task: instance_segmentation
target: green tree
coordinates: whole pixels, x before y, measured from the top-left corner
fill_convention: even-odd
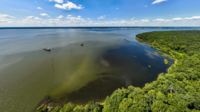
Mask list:
[[[73,112],[74,107],[74,103],[73,105],[71,102],[67,104],[59,111],[62,112]]]

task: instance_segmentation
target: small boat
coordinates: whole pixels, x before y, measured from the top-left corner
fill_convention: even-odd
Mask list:
[[[51,51],[51,49],[49,48],[42,48],[47,51]]]

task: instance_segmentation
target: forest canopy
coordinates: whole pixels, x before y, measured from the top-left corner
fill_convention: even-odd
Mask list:
[[[180,53],[185,53],[190,56],[194,55],[195,54],[199,54],[200,52],[200,31],[193,30],[195,31],[171,31],[149,32],[137,35],[137,38],[144,42],[146,42],[150,44],[152,44],[152,46],[163,51],[169,52],[170,50],[174,50]]]
[[[49,106],[44,104],[37,109],[37,112],[49,112],[47,111],[56,112],[200,112],[200,31],[163,31],[159,32],[150,32],[136,35],[137,41],[148,43],[154,48],[167,53],[166,55],[174,59],[175,63],[168,69],[168,73],[164,74],[164,73],[159,74],[157,80],[147,84],[142,88],[131,86],[127,88],[118,89],[114,91],[112,95],[108,96],[105,100],[105,103],[102,104],[98,102],[90,102],[85,106],[76,106],[71,103],[66,104],[62,109],[59,107],[49,108]],[[164,63],[168,63],[166,59]]]

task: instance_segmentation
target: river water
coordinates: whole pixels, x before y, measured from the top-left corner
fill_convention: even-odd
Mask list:
[[[0,112],[34,112],[36,108],[43,100],[48,95],[55,99],[65,98],[65,102],[72,102],[76,104],[84,104],[90,101],[102,101],[115,90],[122,87],[127,87],[131,85],[138,87],[143,87],[145,83],[155,81],[159,73],[166,72],[169,67],[173,64],[173,60],[168,59],[170,64],[165,65],[164,62],[165,57],[152,53],[156,50],[143,43],[137,42],[135,38],[136,34],[152,31],[183,30],[179,28],[168,29],[150,28],[137,28],[127,29],[121,28],[111,29],[107,28],[101,29],[96,28],[78,29],[39,29],[0,29],[0,107]],[[49,52],[42,49],[48,47],[53,50]],[[183,29],[187,31],[191,29]],[[150,64],[151,68],[148,67]]]

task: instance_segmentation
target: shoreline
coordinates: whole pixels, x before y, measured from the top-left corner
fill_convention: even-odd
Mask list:
[[[80,106],[84,108],[86,108],[88,104],[88,103],[84,104],[72,104],[75,106],[73,107]],[[93,102],[93,104],[98,103],[102,106],[104,106],[106,102],[106,98],[101,102],[102,101],[98,102]],[[42,105],[44,107],[42,108],[51,108],[47,106],[49,105],[45,105],[43,104],[39,107],[40,109]],[[67,103],[65,103],[65,105],[69,105],[70,103],[70,105],[73,103],[69,102]],[[175,63],[174,64],[170,66],[167,70],[167,72],[169,72],[169,68],[173,66]],[[138,40],[140,39],[136,37],[137,41],[138,41],[141,43],[144,43],[142,42],[141,42]],[[63,106],[59,106],[61,108],[65,108]],[[151,45],[149,44],[144,42],[146,44]],[[57,106],[54,106],[55,109]],[[164,65],[164,61],[163,59],[163,63]],[[163,54],[162,56],[164,56]],[[122,86],[122,88],[123,88],[123,87]],[[47,107],[45,107],[45,106],[46,106]],[[52,107],[52,109],[53,109],[53,108]]]
[[[99,108],[105,112],[111,112],[109,111],[114,110],[117,108],[118,110],[122,110],[126,109],[128,111],[130,109],[133,111],[136,111],[138,107],[143,108],[143,111],[152,111],[155,109],[161,109],[164,111],[168,111],[172,110],[181,111],[186,110],[188,111],[192,109],[193,111],[200,109],[198,100],[198,97],[200,98],[200,96],[197,96],[196,101],[192,102],[190,102],[193,106],[189,108],[185,105],[188,105],[187,102],[184,102],[183,99],[177,100],[176,97],[180,95],[191,95],[195,93],[190,93],[190,91],[192,91],[196,93],[194,94],[198,94],[198,88],[199,87],[190,85],[191,86],[189,87],[194,89],[192,90],[187,89],[188,85],[180,85],[183,80],[179,77],[185,77],[185,79],[188,83],[196,81],[197,84],[198,80],[198,76],[194,76],[197,78],[191,77],[193,78],[188,78],[187,75],[181,76],[182,75],[178,75],[183,72],[184,70],[182,70],[177,71],[176,70],[177,67],[180,68],[184,67],[187,68],[187,64],[182,65],[179,63],[183,63],[184,60],[188,60],[190,62],[194,59],[199,61],[197,62],[200,63],[200,59],[198,60],[198,55],[195,55],[189,56],[186,54],[178,52],[174,50],[172,50],[169,52],[174,60],[175,58],[175,63],[168,68],[168,73],[164,74],[164,73],[159,74],[157,80],[146,84],[145,87],[141,88],[130,86],[126,89],[122,88],[122,89],[115,90],[111,96],[107,96],[107,97],[104,104],[102,106],[98,103],[87,103],[89,104],[84,107],[80,106],[74,106],[73,107],[71,103],[69,103],[65,105],[67,106],[60,110],[67,109],[70,105],[71,111],[90,109],[94,110],[98,108]],[[188,68],[188,72],[195,72],[194,69],[197,70],[193,64],[193,68],[189,69]],[[146,102],[145,107],[141,104],[137,104],[142,101]],[[184,106],[180,107],[179,108],[179,103],[183,103]],[[178,103],[169,102],[169,101],[173,100]],[[183,88],[183,90],[177,90],[177,88]],[[167,91],[164,90],[165,86],[167,86]],[[135,104],[130,102],[129,101],[129,100],[135,102]],[[129,108],[130,106],[134,106],[135,108]],[[181,93],[186,89],[185,93]],[[55,108],[59,110],[55,111],[57,112],[61,109]],[[163,47],[162,51],[166,51],[164,49]],[[163,102],[168,102],[168,104],[167,104]],[[162,104],[162,108],[158,108],[161,106]],[[89,108],[92,106],[94,108]],[[155,32],[151,32],[152,34]],[[190,75],[192,74],[187,74]],[[117,99],[119,100],[114,100]],[[181,100],[182,102],[179,101]],[[128,104],[126,103],[129,102]]]

